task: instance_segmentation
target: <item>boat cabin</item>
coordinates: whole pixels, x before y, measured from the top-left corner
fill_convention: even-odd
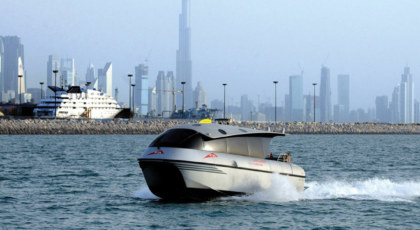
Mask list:
[[[272,138],[276,136],[284,136],[284,133],[279,133],[257,130],[246,128],[216,124],[188,124],[170,129],[158,136],[150,145],[150,147],[165,147],[184,148],[223,153],[247,156],[264,159],[269,153],[269,145]]]

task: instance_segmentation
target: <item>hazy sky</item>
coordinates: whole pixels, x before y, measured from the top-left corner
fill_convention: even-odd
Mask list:
[[[227,83],[227,97],[230,104],[239,103],[241,94],[247,94],[256,102],[259,94],[260,102],[273,101],[274,95],[273,80],[278,80],[278,100],[284,102],[284,94],[288,92],[288,76],[303,72],[305,94],[314,92],[311,83],[320,81],[320,69],[323,64],[331,69],[332,102],[336,104],[336,74],[350,74],[351,109],[374,107],[376,95],[391,95],[393,89],[400,81],[404,65],[410,66],[417,86],[420,73],[420,0],[342,0],[308,1],[292,0],[288,1],[272,0],[191,0],[191,26],[193,73],[193,86],[198,81],[202,81],[208,96],[208,101],[218,98],[223,99],[223,82]],[[127,100],[128,81],[127,74],[134,73],[134,68],[148,57],[150,82],[153,86],[158,70],[175,71],[175,54],[178,47],[178,16],[181,10],[181,1],[171,0],[121,0],[117,1],[91,0],[0,0],[0,35],[18,35],[25,46],[25,62],[29,87],[39,87],[39,81],[46,81],[46,62],[50,54],[75,58],[78,75],[84,81],[87,66],[92,62],[96,68],[102,68],[108,60],[113,62],[113,87],[119,87],[121,100]],[[420,100],[420,87],[415,88],[415,99]]]

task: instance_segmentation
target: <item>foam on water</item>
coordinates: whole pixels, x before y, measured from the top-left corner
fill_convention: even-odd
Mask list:
[[[309,188],[302,192],[297,191],[286,177],[280,176],[273,176],[272,184],[269,188],[250,195],[231,198],[237,200],[243,200],[282,203],[303,200],[337,199],[371,200],[377,200],[389,202],[399,201],[406,202],[412,202],[415,198],[420,197],[420,182],[414,181],[395,182],[388,179],[383,179],[375,178],[357,181],[338,181],[316,182],[311,182],[304,184]]]
[[[138,198],[146,200],[155,200],[160,198],[156,196],[150,191],[150,189],[146,186],[145,186],[141,188],[140,189],[133,193],[132,197],[134,198]]]
[[[340,181],[318,182],[310,182],[306,184],[309,188],[303,192],[301,199],[313,200],[314,199],[333,199],[342,198],[360,200],[369,200],[392,201],[401,201],[410,202],[417,197],[420,197],[420,182],[416,181],[408,181],[396,182],[388,179],[371,178],[373,179],[369,179],[358,181]]]

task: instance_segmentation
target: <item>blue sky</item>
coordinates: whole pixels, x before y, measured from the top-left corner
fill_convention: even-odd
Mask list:
[[[228,103],[237,104],[242,94],[247,94],[255,102],[260,95],[260,102],[273,101],[274,91],[273,80],[278,80],[278,99],[284,101],[283,95],[288,92],[288,76],[303,72],[305,94],[312,93],[312,82],[320,82],[320,69],[323,64],[331,69],[332,101],[336,103],[336,75],[341,74],[350,74],[351,109],[374,107],[375,95],[391,95],[394,86],[400,81],[404,65],[410,66],[416,86],[420,70],[420,1],[413,0],[334,0],[303,1],[257,0],[191,0],[191,22],[193,75],[194,87],[197,81],[203,82],[209,100],[223,98],[222,83],[226,82]],[[46,62],[49,54],[75,58],[78,75],[84,79],[87,66],[92,62],[96,68],[102,68],[108,60],[113,62],[114,87],[118,87],[122,100],[127,100],[128,81],[126,74],[134,72],[134,66],[144,62],[148,57],[151,83],[155,81],[158,70],[175,71],[175,54],[178,44],[178,18],[181,8],[181,1],[169,0],[130,0],[114,1],[92,0],[39,0],[35,1],[13,0],[0,0],[0,35],[19,35],[25,47],[25,62],[29,87],[39,87],[39,81],[46,81]],[[420,89],[415,89],[415,99],[420,100]]]

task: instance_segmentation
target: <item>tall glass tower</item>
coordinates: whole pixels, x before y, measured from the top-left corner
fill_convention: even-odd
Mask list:
[[[191,49],[190,16],[190,0],[182,0],[182,12],[179,16],[179,47],[176,53],[176,87],[178,90],[182,90],[181,82],[185,82],[185,108],[188,109],[192,107],[193,105],[192,80],[192,68],[191,53]],[[180,105],[182,104],[182,94],[178,94],[177,99],[177,104]]]
[[[304,110],[303,95],[303,76],[301,75],[293,75],[289,77],[289,93],[290,107],[288,112],[290,113],[290,121],[303,121]]]
[[[413,123],[414,121],[414,90],[413,77],[411,73],[410,72],[410,68],[405,66],[400,85],[400,118],[402,123]]]
[[[343,108],[343,117],[339,120],[342,121],[347,121],[347,120],[349,113],[349,104],[350,100],[349,89],[349,75],[343,74],[341,74],[337,76],[337,86],[338,92],[337,90],[338,96],[338,105],[342,106]]]
[[[146,116],[148,113],[148,106],[149,100],[148,95],[149,97],[148,89],[149,91],[148,84],[148,66],[144,64],[141,64],[135,67],[135,85],[136,83],[134,99],[135,97],[135,105],[139,110],[139,114],[142,116]]]
[[[19,97],[19,93],[25,93],[25,85],[26,79],[24,75],[24,47],[19,37],[17,36],[6,36],[2,38],[4,48],[3,57],[4,58],[3,63],[2,71],[3,77],[3,82],[0,82],[1,85],[2,83],[3,93],[14,95],[17,100]],[[18,75],[23,75],[23,79],[18,79]],[[12,99],[11,97],[6,99]],[[20,84],[21,90],[19,87]]]
[[[321,72],[320,95],[320,121],[323,122],[328,122],[332,119],[331,114],[331,97],[330,76],[330,71],[327,67],[323,66],[322,65]]]

